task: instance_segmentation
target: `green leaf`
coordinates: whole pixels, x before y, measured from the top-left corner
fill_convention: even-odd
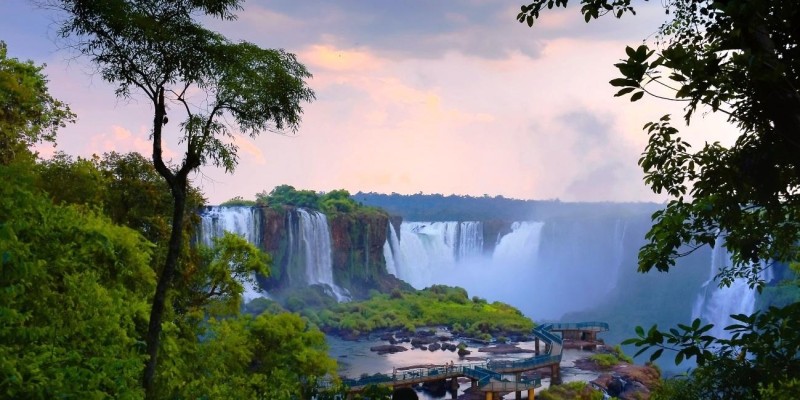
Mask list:
[[[686,77],[677,73],[674,73],[669,76],[670,80],[671,79],[678,82],[682,82],[686,81]]]
[[[639,91],[639,92],[634,93],[631,97],[630,101],[633,102],[637,101],[643,97],[644,93],[643,91]]]
[[[635,328],[635,332],[640,338],[644,338],[645,337],[644,330],[642,326],[636,326]]]
[[[638,87],[639,85],[638,81],[632,79],[624,78],[617,78],[610,81],[609,82],[612,86],[619,87]]]
[[[662,355],[664,348],[656,350],[653,354],[652,353],[649,359],[652,362],[659,358]]]
[[[632,87],[628,87],[622,89],[615,94],[614,97],[619,97],[631,92],[635,90],[637,88]]]

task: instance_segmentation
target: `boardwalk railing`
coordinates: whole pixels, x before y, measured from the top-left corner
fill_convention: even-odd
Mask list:
[[[533,330],[533,334],[537,336],[541,339],[546,342],[554,343],[560,345],[564,343],[561,337],[549,331],[552,324],[547,324],[538,327]]]
[[[501,380],[502,375],[496,372],[489,369],[478,366],[472,367],[464,367],[463,370],[464,375],[470,378],[477,380],[477,384],[479,387],[485,385],[489,383],[491,379]]]
[[[418,383],[433,380],[464,376],[476,380],[479,386],[487,385],[490,381],[502,381],[502,373],[516,372],[530,370],[549,365],[560,364],[562,357],[562,349],[563,339],[558,335],[554,334],[551,330],[589,329],[600,331],[608,331],[608,324],[603,322],[584,322],[580,323],[552,323],[542,324],[533,330],[534,335],[545,342],[545,354],[523,359],[513,360],[456,364],[449,366],[439,366],[428,368],[418,368],[399,371],[395,371],[393,375],[377,374],[356,379],[343,379],[342,383],[353,389],[361,388],[369,385],[380,384],[398,385]],[[320,387],[324,387],[327,382],[320,382]]]
[[[609,331],[609,326],[606,322],[589,321],[591,322],[569,323],[555,323],[545,324],[548,326],[547,330],[582,330],[605,331]]]
[[[557,363],[560,363],[562,356],[561,354],[555,355],[550,355],[548,354],[519,360],[497,361],[492,361],[488,363],[488,368],[495,371],[500,372],[519,371],[535,369],[540,367]]]

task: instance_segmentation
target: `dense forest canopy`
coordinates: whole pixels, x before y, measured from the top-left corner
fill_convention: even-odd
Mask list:
[[[334,190],[324,193],[318,193],[312,190],[298,190],[289,185],[279,185],[273,189],[268,193],[265,191],[256,194],[255,204],[276,208],[287,206],[299,207],[321,211],[326,214],[344,213],[348,213],[356,211],[371,211],[376,212],[380,211],[370,207],[365,207],[352,199],[350,193],[346,190],[342,189]]]
[[[404,195],[395,193],[387,194],[357,192],[351,198],[359,203],[382,208],[392,215],[398,215],[409,221],[456,221],[489,220],[521,221],[528,220],[541,220],[566,216],[575,217],[620,216],[652,213],[661,206],[654,203],[564,202],[557,200],[526,200],[507,198],[500,196],[486,196],[480,197],[434,194],[420,194]]]
[[[396,290],[389,294],[376,294],[369,299],[361,302],[341,303],[327,309],[307,310],[309,319],[316,322],[323,329],[350,334],[358,334],[384,329],[404,329],[412,333],[418,328],[437,326],[446,326],[455,333],[471,337],[488,339],[493,336],[528,335],[534,326],[533,322],[514,307],[500,302],[489,302],[476,296],[470,299],[466,291],[461,288],[434,285],[423,290],[414,292]]]
[[[157,270],[157,283],[153,299],[145,341],[148,355],[142,380],[146,398],[157,398],[156,380],[161,333],[169,299],[179,267],[184,238],[184,221],[187,211],[188,175],[204,165],[213,165],[231,172],[238,163],[237,146],[231,141],[236,133],[255,137],[266,131],[297,130],[302,114],[302,103],[313,100],[314,94],[304,81],[312,76],[294,55],[283,50],[265,49],[248,42],[233,42],[202,24],[201,19],[234,20],[241,7],[239,0],[184,1],[180,0],[120,0],[102,1],[42,0],[43,4],[56,11],[60,19],[58,33],[74,51],[91,60],[102,78],[116,87],[115,95],[128,99],[135,93],[143,95],[152,106],[152,165],[168,186],[173,203],[169,243],[162,267]],[[185,149],[182,160],[174,166],[164,159],[164,136],[176,134]],[[179,106],[171,111],[174,123],[168,126],[167,106],[172,104]],[[192,95],[203,94],[201,101]]]
[[[194,211],[205,203],[202,193],[187,181],[183,193],[184,206],[193,212],[177,213],[170,187],[150,161],[139,154],[109,153],[87,159],[59,153],[47,160],[39,160],[29,146],[41,141],[55,141],[56,129],[74,117],[66,105],[50,97],[42,67],[7,56],[5,45],[0,45],[0,125],[2,129],[0,173],[0,346],[0,393],[6,398],[144,398],[142,375],[149,357],[145,344],[151,322],[153,294],[173,237],[179,235],[176,276],[170,282],[164,306],[158,350],[162,361],[155,371],[150,396],[157,398],[246,398],[283,399],[298,398],[315,393],[317,379],[336,376],[336,362],[329,358],[323,334],[295,313],[241,315],[243,282],[254,284],[253,273],[269,275],[270,258],[240,237],[228,234],[215,239],[211,248],[190,244],[199,220]],[[176,215],[182,220],[179,231],[174,231]]]

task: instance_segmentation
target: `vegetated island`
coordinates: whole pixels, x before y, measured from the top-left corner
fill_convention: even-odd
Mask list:
[[[501,302],[489,302],[477,296],[470,298],[464,288],[435,285],[425,289],[416,291],[393,290],[390,294],[373,292],[369,300],[334,304],[324,308],[306,309],[301,313],[323,331],[347,339],[357,339],[371,333],[392,330],[401,330],[413,332],[422,327],[446,327],[455,335],[486,340],[494,338],[503,341],[507,339],[525,337],[529,335],[534,326],[533,322],[514,307]]]

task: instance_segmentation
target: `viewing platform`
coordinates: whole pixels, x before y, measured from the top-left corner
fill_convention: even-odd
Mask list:
[[[542,325],[549,331],[560,333],[563,340],[564,347],[569,348],[592,349],[603,342],[597,338],[597,333],[608,331],[609,327],[607,323],[592,321],[591,322],[571,323],[550,323]]]
[[[473,362],[395,371],[392,375],[378,374],[357,379],[344,379],[343,383],[349,387],[349,393],[361,392],[369,385],[386,385],[394,388],[411,387],[422,383],[449,379],[451,387],[458,387],[457,378],[465,377],[471,380],[473,386],[486,393],[486,400],[499,399],[504,392],[517,392],[517,398],[521,398],[521,393],[527,391],[529,399],[533,399],[534,389],[541,386],[541,378],[524,380],[521,373],[549,366],[551,374],[551,383],[560,384],[560,363],[562,358],[563,340],[568,335],[586,338],[589,334],[594,341],[598,332],[608,331],[608,324],[603,322],[573,323],[543,324],[534,329],[532,333],[537,341],[537,355],[533,357],[510,361]],[[545,350],[543,354],[538,354],[538,340],[545,342]],[[515,379],[511,380],[502,376],[513,374]],[[555,332],[562,333],[560,337]]]

